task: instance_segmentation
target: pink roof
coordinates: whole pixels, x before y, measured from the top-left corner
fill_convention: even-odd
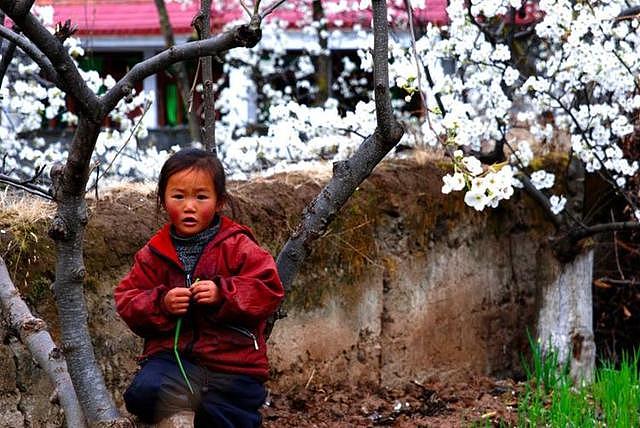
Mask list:
[[[159,35],[160,31],[157,11],[153,0],[39,0],[36,4],[43,5],[51,4],[54,8],[54,23],[63,22],[69,18],[78,27],[80,35]],[[359,0],[323,0],[329,24],[334,27],[351,27],[356,23],[368,28],[371,21],[371,12],[358,10]],[[310,12],[311,8],[311,0],[289,0],[267,18],[285,20],[290,28],[299,28],[309,21]],[[192,33],[191,22],[199,7],[199,0],[193,0],[191,5],[185,7],[173,2],[166,4],[175,34]],[[239,19],[246,20],[246,14],[236,0],[213,1],[212,12],[212,27],[217,30],[225,23]],[[416,19],[421,22],[430,22],[441,24],[447,22],[446,8],[447,0],[424,0],[427,7],[415,10]],[[388,4],[391,15],[398,18],[393,20],[392,25],[406,26],[406,13],[404,9],[404,0],[390,0]],[[263,0],[264,6],[271,3]]]

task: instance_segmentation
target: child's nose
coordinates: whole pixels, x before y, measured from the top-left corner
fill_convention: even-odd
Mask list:
[[[187,198],[185,202],[184,210],[187,211],[191,212],[195,211],[195,202],[193,199],[189,198]]]

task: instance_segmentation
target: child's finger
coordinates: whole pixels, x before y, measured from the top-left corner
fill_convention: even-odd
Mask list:
[[[180,297],[190,296],[191,292],[188,288],[182,287],[177,287],[168,292],[175,296],[182,296]]]

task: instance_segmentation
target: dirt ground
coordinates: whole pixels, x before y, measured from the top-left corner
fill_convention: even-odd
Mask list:
[[[414,382],[397,389],[390,389],[368,386],[339,385],[334,387],[309,385],[277,393],[271,393],[263,410],[264,428],[315,427],[395,427],[399,428],[418,427],[443,427],[498,426],[501,422],[511,427],[517,423],[516,400],[518,386],[513,380],[498,380],[478,376],[466,383],[435,383],[424,385]]]

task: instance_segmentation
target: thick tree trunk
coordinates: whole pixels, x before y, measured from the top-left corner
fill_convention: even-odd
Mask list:
[[[82,410],[70,378],[66,363],[61,352],[56,346],[46,328],[45,322],[39,318],[35,318],[21,297],[11,280],[4,261],[0,257],[0,304],[7,320],[12,329],[18,333],[20,341],[27,347],[38,364],[46,373],[53,384],[60,404],[64,411],[67,427],[72,428],[84,428],[86,424]]]
[[[53,168],[51,174],[55,189],[55,196],[58,203],[58,209],[48,234],[56,241],[57,254],[55,283],[53,289],[56,300],[62,336],[62,348],[74,386],[86,416],[90,423],[114,421],[120,417],[105,384],[104,379],[95,357],[87,322],[88,313],[83,290],[83,284],[86,273],[83,261],[83,239],[88,217],[85,195],[85,188],[89,172],[87,157],[91,155],[100,130],[100,124],[80,117],[79,125],[72,142],[72,148],[65,168]]]
[[[542,279],[543,283],[540,298],[540,309],[537,329],[539,338],[543,349],[553,348],[559,355],[559,362],[569,361],[570,367],[570,374],[575,383],[587,382],[592,381],[595,363],[595,347],[593,331],[592,296],[592,278],[594,253],[591,249],[580,254],[570,262],[566,263],[554,261],[547,278]]]

